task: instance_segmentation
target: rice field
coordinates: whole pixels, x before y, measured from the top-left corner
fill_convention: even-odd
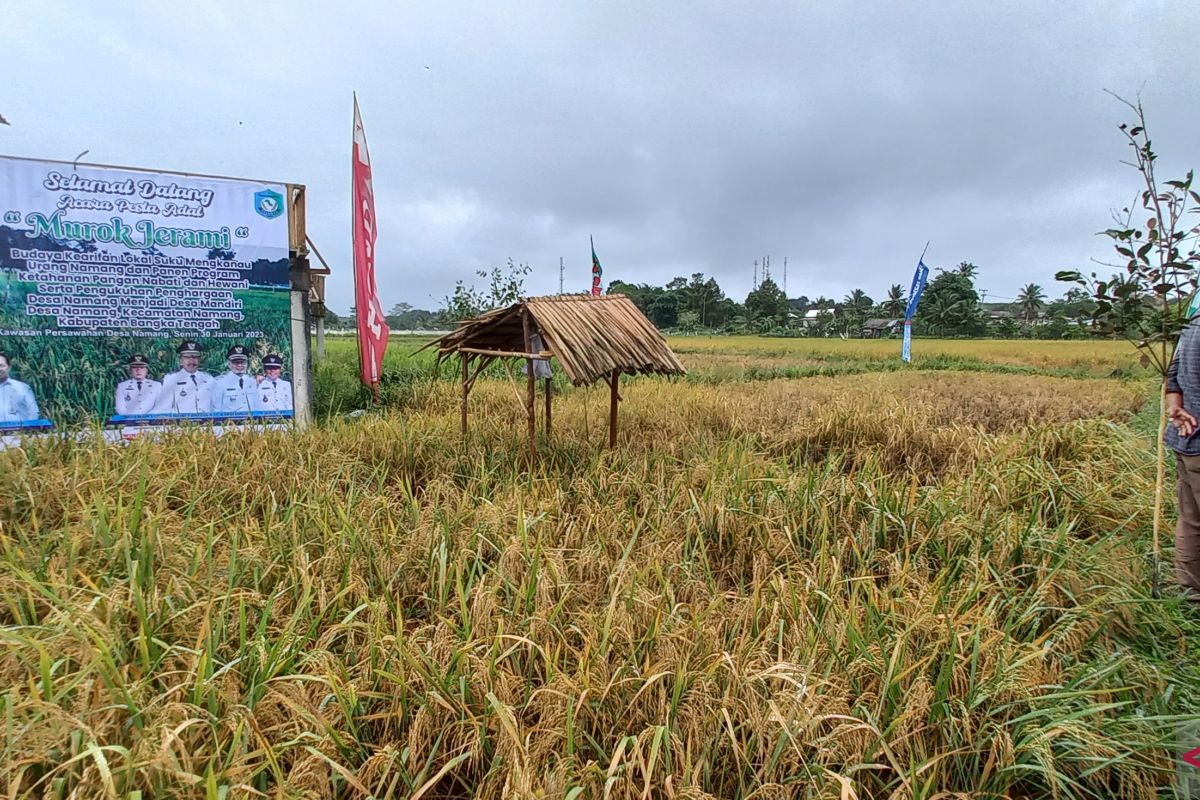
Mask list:
[[[693,373],[693,379],[721,381],[895,370],[902,368],[900,339],[777,338],[737,337],[672,337],[671,344]],[[1027,374],[1045,374],[1069,377],[1134,377],[1148,375],[1131,355],[1132,347],[1123,341],[955,340],[916,339],[912,346],[913,366],[929,370],[962,370]]]
[[[691,371],[685,380],[639,378],[623,383],[619,447],[606,450],[608,390],[557,388],[553,438],[541,440],[538,466],[526,467],[523,413],[507,373],[495,367],[471,393],[471,436],[461,441],[453,369],[433,377],[431,358],[403,339],[388,352],[385,409],[345,418],[362,404],[352,343],[334,340],[316,376],[321,425],[297,435],[191,436],[121,447],[48,441],[0,455],[0,794],[15,798],[935,798],[968,797],[1151,798],[1172,796],[1178,753],[1200,716],[1200,667],[1190,645],[1200,633],[1200,616],[1174,596],[1149,597],[1149,534],[1153,497],[1153,387],[1123,344],[1062,342],[915,342],[913,367],[894,364],[897,342],[685,338],[671,341]]]

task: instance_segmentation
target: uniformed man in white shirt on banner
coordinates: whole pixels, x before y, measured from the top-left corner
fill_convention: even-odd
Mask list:
[[[193,340],[185,340],[176,349],[179,356],[180,370],[170,373],[163,378],[163,385],[154,408],[154,413],[169,413],[182,414],[209,413],[211,409],[211,391],[213,380],[212,375],[199,370],[201,350],[198,343]]]
[[[36,420],[40,418],[40,412],[32,390],[26,383],[17,380],[10,375],[10,362],[7,354],[0,352],[0,423],[16,423]]]
[[[130,378],[118,384],[116,388],[115,405],[116,413],[123,416],[140,415],[153,413],[162,388],[162,383],[148,378],[148,362],[144,354],[136,353],[131,356],[127,364]]]
[[[255,378],[247,372],[249,361],[249,351],[244,345],[232,345],[227,352],[228,370],[217,378],[212,388],[212,412],[244,412],[248,415],[252,407],[256,389]]]
[[[259,379],[254,397],[255,402],[254,411],[293,411],[292,383],[281,378],[283,363],[281,356],[273,353],[264,357],[262,363],[265,375]]]

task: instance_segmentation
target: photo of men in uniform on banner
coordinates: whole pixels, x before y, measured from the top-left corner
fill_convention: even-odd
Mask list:
[[[149,362],[144,354],[136,353],[128,361],[129,378],[116,386],[114,405],[118,417],[142,417],[149,422],[160,416],[185,418],[215,416],[220,419],[283,416],[271,412],[289,412],[293,410],[292,384],[282,378],[283,360],[278,353],[269,353],[260,359],[261,372],[252,370],[252,351],[243,344],[232,345],[225,351],[227,370],[216,378],[200,368],[203,351],[197,340],[185,340],[176,347],[179,369],[164,376],[161,382],[151,379]]]
[[[291,412],[293,408],[293,392],[292,385],[289,381],[282,378],[283,366],[283,360],[280,355],[272,353],[264,357],[262,361],[264,374],[258,381],[255,397],[258,402],[257,410],[264,412]]]
[[[228,369],[214,381],[212,393],[212,410],[221,413],[249,413],[251,409],[251,399],[254,395],[252,377],[247,374],[249,359],[248,350],[242,345],[232,345],[226,353]]]
[[[149,365],[145,355],[138,353],[131,356],[128,363],[129,379],[119,384],[116,389],[114,404],[118,415],[132,415],[152,413],[162,388],[162,383],[149,378],[148,370]]]
[[[292,383],[283,378],[283,358],[276,352],[258,357],[260,350],[241,344],[230,345],[223,351],[225,370],[214,377],[207,368],[221,351],[189,338],[175,345],[175,361],[152,358],[143,353],[132,353],[126,364],[128,377],[115,386],[113,402],[115,413],[108,421],[117,428],[113,438],[133,439],[149,430],[159,430],[182,424],[211,424],[215,426],[251,424],[274,427],[289,420],[293,410]],[[167,365],[162,369],[178,368],[155,381],[154,374],[159,363]]]
[[[153,413],[162,414],[200,414],[211,410],[211,394],[210,387],[213,381],[212,376],[206,372],[199,370],[201,351],[199,344],[191,339],[183,342],[176,348],[179,369],[163,377],[163,391],[153,409]]]

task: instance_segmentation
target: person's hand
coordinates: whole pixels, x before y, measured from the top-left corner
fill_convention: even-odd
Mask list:
[[[1191,436],[1197,429],[1198,423],[1196,418],[1180,405],[1175,405],[1168,408],[1168,417],[1171,423],[1175,425],[1180,435],[1186,438]]]

